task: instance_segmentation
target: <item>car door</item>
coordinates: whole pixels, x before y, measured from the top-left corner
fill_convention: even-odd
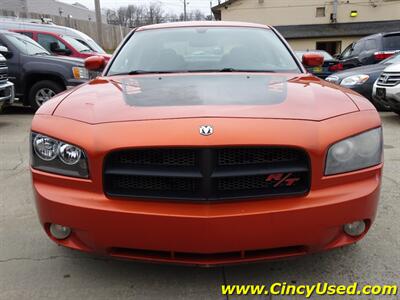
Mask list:
[[[377,62],[374,57],[375,52],[379,51],[378,50],[378,43],[376,39],[372,38],[365,40],[364,48],[361,51],[359,55],[359,60],[362,65],[366,65],[373,64]]]
[[[359,60],[359,55],[363,49],[365,44],[364,40],[359,40],[346,48],[340,57],[340,59],[344,69],[348,69],[356,67],[362,65],[362,64]]]
[[[8,49],[11,53],[11,57],[7,57],[8,74],[8,78],[15,86],[15,91],[17,95],[22,93],[23,92],[21,88],[21,80],[19,74],[21,73],[20,58],[20,54],[19,50],[15,47],[2,35],[0,35],[0,46],[4,46],[8,48]]]
[[[68,55],[68,53],[72,53],[72,50],[68,48],[68,46],[63,43],[58,37],[49,34],[43,33],[37,33],[37,42],[48,51],[54,55]],[[56,51],[51,51],[53,50],[51,44],[55,43],[60,51],[54,52]]]

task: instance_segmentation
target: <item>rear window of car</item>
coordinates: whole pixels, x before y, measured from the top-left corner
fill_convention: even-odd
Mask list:
[[[390,35],[384,36],[383,40],[384,50],[400,50],[400,34],[395,34],[397,35]]]
[[[300,73],[301,71],[295,60],[284,44],[272,30],[259,28],[231,27],[186,27],[182,28],[157,29],[138,31],[131,37],[117,55],[107,75],[124,74],[138,70],[150,72],[189,72],[214,71],[226,69],[231,69],[237,71],[244,71],[291,72]]]

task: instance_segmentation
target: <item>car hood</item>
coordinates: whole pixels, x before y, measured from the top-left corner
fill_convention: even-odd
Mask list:
[[[342,89],[312,76],[304,74],[253,74],[238,73],[226,74],[204,73],[202,74],[183,74],[116,76],[104,78],[98,78],[78,88],[54,106],[53,115],[77,120],[93,124],[110,122],[149,120],[160,119],[222,117],[231,118],[261,118],[296,119],[318,121],[359,110],[354,103]]]
[[[398,64],[393,64],[388,66],[383,70],[386,72],[400,72],[400,63],[396,63]]]
[[[350,76],[357,75],[364,75],[362,74],[368,75],[379,72],[379,73],[383,71],[388,65],[386,64],[372,64],[374,65],[369,65],[353,68],[343,71],[338,72],[333,74],[332,76],[337,76],[339,79],[343,79]]]
[[[59,63],[75,65],[84,65],[84,60],[80,58],[70,57],[64,56],[48,55],[45,55],[41,56],[37,56],[48,61]]]

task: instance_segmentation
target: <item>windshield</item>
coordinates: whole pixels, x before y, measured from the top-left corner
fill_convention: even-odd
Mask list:
[[[95,52],[99,54],[106,54],[106,52],[94,41],[90,39],[85,40],[77,38],[74,39],[81,43]]]
[[[382,61],[381,64],[391,64],[400,63],[400,52],[399,54],[395,54],[395,55],[388,58]]]
[[[324,60],[333,60],[333,58],[328,52],[324,51],[315,51],[312,50],[308,51],[295,51],[297,57],[301,60],[302,60],[302,56],[307,53],[316,53],[322,55],[324,58]]]
[[[11,43],[23,53],[27,55],[50,55],[50,53],[44,48],[35,41],[28,37],[24,35],[20,34],[5,34],[5,36],[10,43]]]
[[[93,52],[90,48],[81,43],[72,37],[71,36],[63,35],[62,38],[67,42],[74,48],[79,52],[83,53],[84,52]]]
[[[147,30],[136,32],[127,42],[118,54],[109,70],[108,75],[153,72],[184,72],[219,71],[292,72],[299,73],[300,69],[286,47],[273,31],[267,29],[236,27],[191,27],[187,28],[178,28]]]

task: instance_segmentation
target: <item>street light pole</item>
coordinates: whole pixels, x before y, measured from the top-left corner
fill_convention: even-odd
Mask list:
[[[187,21],[187,5],[186,0],[183,0],[184,6],[184,21]]]
[[[103,42],[102,25],[102,20],[100,4],[100,0],[95,0],[95,8],[96,16],[97,34],[97,39],[101,46],[103,46]]]

